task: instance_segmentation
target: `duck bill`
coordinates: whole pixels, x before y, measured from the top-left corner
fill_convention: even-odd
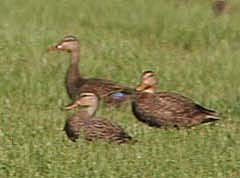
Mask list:
[[[48,51],[53,51],[60,50],[64,50],[62,48],[64,47],[60,44],[58,44],[56,45],[50,46],[48,49]]]
[[[140,84],[136,87],[136,91],[145,92],[150,93],[154,93],[155,91],[153,86],[143,85],[145,84]]]
[[[63,108],[66,110],[70,110],[78,106],[76,102],[69,104]]]
[[[48,50],[47,48],[48,52],[57,50],[59,48],[57,46],[59,45],[54,45],[49,47],[48,46]]]
[[[77,99],[78,100],[74,101],[63,108],[66,110],[70,110],[75,108],[80,105],[81,107],[81,100]]]
[[[144,84],[140,84],[136,87],[136,91],[143,91],[145,89],[145,85]]]

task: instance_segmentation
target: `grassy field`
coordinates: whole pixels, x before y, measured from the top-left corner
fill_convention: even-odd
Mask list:
[[[130,1],[118,0],[89,1],[79,0],[38,1],[30,0],[1,0],[0,13],[0,113],[0,178],[7,178],[125,178],[240,178],[240,172],[240,29],[239,17],[240,5],[238,0],[227,1],[231,4],[231,8],[225,15],[217,17],[212,13],[210,0],[168,0],[134,0]],[[47,53],[48,46],[61,40],[63,36],[70,34],[78,36],[81,41],[81,61],[79,66],[81,73],[88,77],[96,77],[109,79],[133,86],[138,82],[141,72],[145,70],[152,70],[156,72],[159,79],[158,90],[175,91],[192,98],[206,107],[214,109],[222,114],[222,120],[215,125],[202,125],[190,129],[174,130],[167,130],[150,128],[136,120],[133,116],[129,107],[110,110],[102,105],[98,110],[97,114],[110,118],[124,127],[130,135],[140,141],[134,145],[122,145],[108,144],[101,141],[90,143],[80,139],[77,143],[70,142],[62,130],[66,117],[71,114],[60,109],[70,102],[65,90],[64,79],[69,62],[67,53]]]

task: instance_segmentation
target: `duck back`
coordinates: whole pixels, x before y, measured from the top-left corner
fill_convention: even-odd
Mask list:
[[[214,121],[218,119],[217,114],[213,111],[207,109],[195,103],[190,99],[176,93],[170,92],[159,92],[157,93],[140,93],[136,95],[136,99],[132,103],[132,108],[133,112],[137,119],[148,124],[150,126],[158,127],[165,126],[170,126],[177,127],[182,126],[187,127],[195,125],[200,123]]]
[[[98,139],[103,139],[110,142],[118,143],[118,144],[130,142],[132,138],[132,137],[127,134],[123,129],[123,128],[109,120],[103,118],[97,117],[91,118],[84,113],[77,113],[72,116],[66,120],[66,121],[64,129],[67,135],[72,141],[76,141],[76,140],[80,135],[84,138],[89,141],[94,141]]]

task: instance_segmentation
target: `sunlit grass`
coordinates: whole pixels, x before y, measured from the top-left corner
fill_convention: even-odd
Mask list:
[[[239,76],[240,56],[239,43],[240,39],[239,2],[232,0],[232,10],[223,16],[215,17],[211,10],[211,3],[206,0],[202,1],[152,0],[147,1],[141,0],[125,1],[121,0],[87,1],[72,1],[60,0],[56,1],[2,0],[0,8],[0,74],[1,78],[0,87],[0,122],[0,177],[35,178],[45,177],[58,178],[73,178],[77,177],[112,178],[121,177],[128,178],[143,177],[147,178],[198,177],[240,177],[240,141],[239,137],[240,129],[240,83]],[[134,87],[138,81],[142,70],[155,70],[159,79],[158,90],[176,91],[192,98],[196,101],[211,109],[215,109],[222,114],[222,120],[215,125],[203,125],[190,129],[174,130],[167,130],[151,128],[137,121],[132,114],[130,108],[126,106],[120,110],[107,108],[100,106],[97,114],[111,119],[123,126],[129,134],[140,141],[134,145],[122,145],[108,144],[101,141],[89,143],[81,139],[76,143],[70,142],[62,130],[65,119],[69,114],[60,109],[70,102],[65,90],[64,79],[69,62],[67,53],[47,53],[48,46],[61,40],[63,36],[70,34],[78,36],[81,42],[81,61],[79,67],[82,74],[87,77],[107,78]]]

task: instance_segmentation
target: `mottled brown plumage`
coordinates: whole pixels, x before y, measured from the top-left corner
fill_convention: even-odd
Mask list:
[[[104,118],[98,117],[93,117],[97,107],[97,98],[95,94],[91,93],[81,93],[79,98],[71,104],[66,107],[66,109],[71,109],[76,107],[79,105],[84,106],[86,107],[81,109],[76,113],[74,114],[66,120],[65,126],[64,129],[67,135],[72,141],[76,141],[77,138],[82,137],[89,141],[93,141],[99,139],[103,139],[110,142],[119,143],[117,144],[126,143],[130,143],[133,141],[131,137],[118,125]]]
[[[74,99],[78,97],[80,93],[85,92],[89,92],[94,93],[102,99],[106,103],[110,105],[119,105],[125,101],[129,100],[132,97],[130,97],[134,91],[133,89],[120,85],[114,82],[108,80],[91,78],[90,79],[84,78],[80,75],[79,68],[78,68],[80,53],[80,46],[79,42],[77,38],[73,36],[66,36],[61,42],[56,45],[50,47],[49,49],[50,51],[54,50],[65,51],[69,52],[71,56],[70,59],[71,63],[68,69],[66,79],[66,86],[67,92],[70,98]]]
[[[153,87],[156,82],[155,77],[153,72],[149,71],[142,74],[141,81],[137,88],[138,92],[135,97],[132,103],[132,109],[134,114],[138,120],[144,122],[150,126],[159,127],[188,127],[196,125],[201,123],[214,121],[218,119],[218,115],[213,111],[205,108],[195,103],[189,98],[183,96],[179,94],[171,92],[155,92]]]

